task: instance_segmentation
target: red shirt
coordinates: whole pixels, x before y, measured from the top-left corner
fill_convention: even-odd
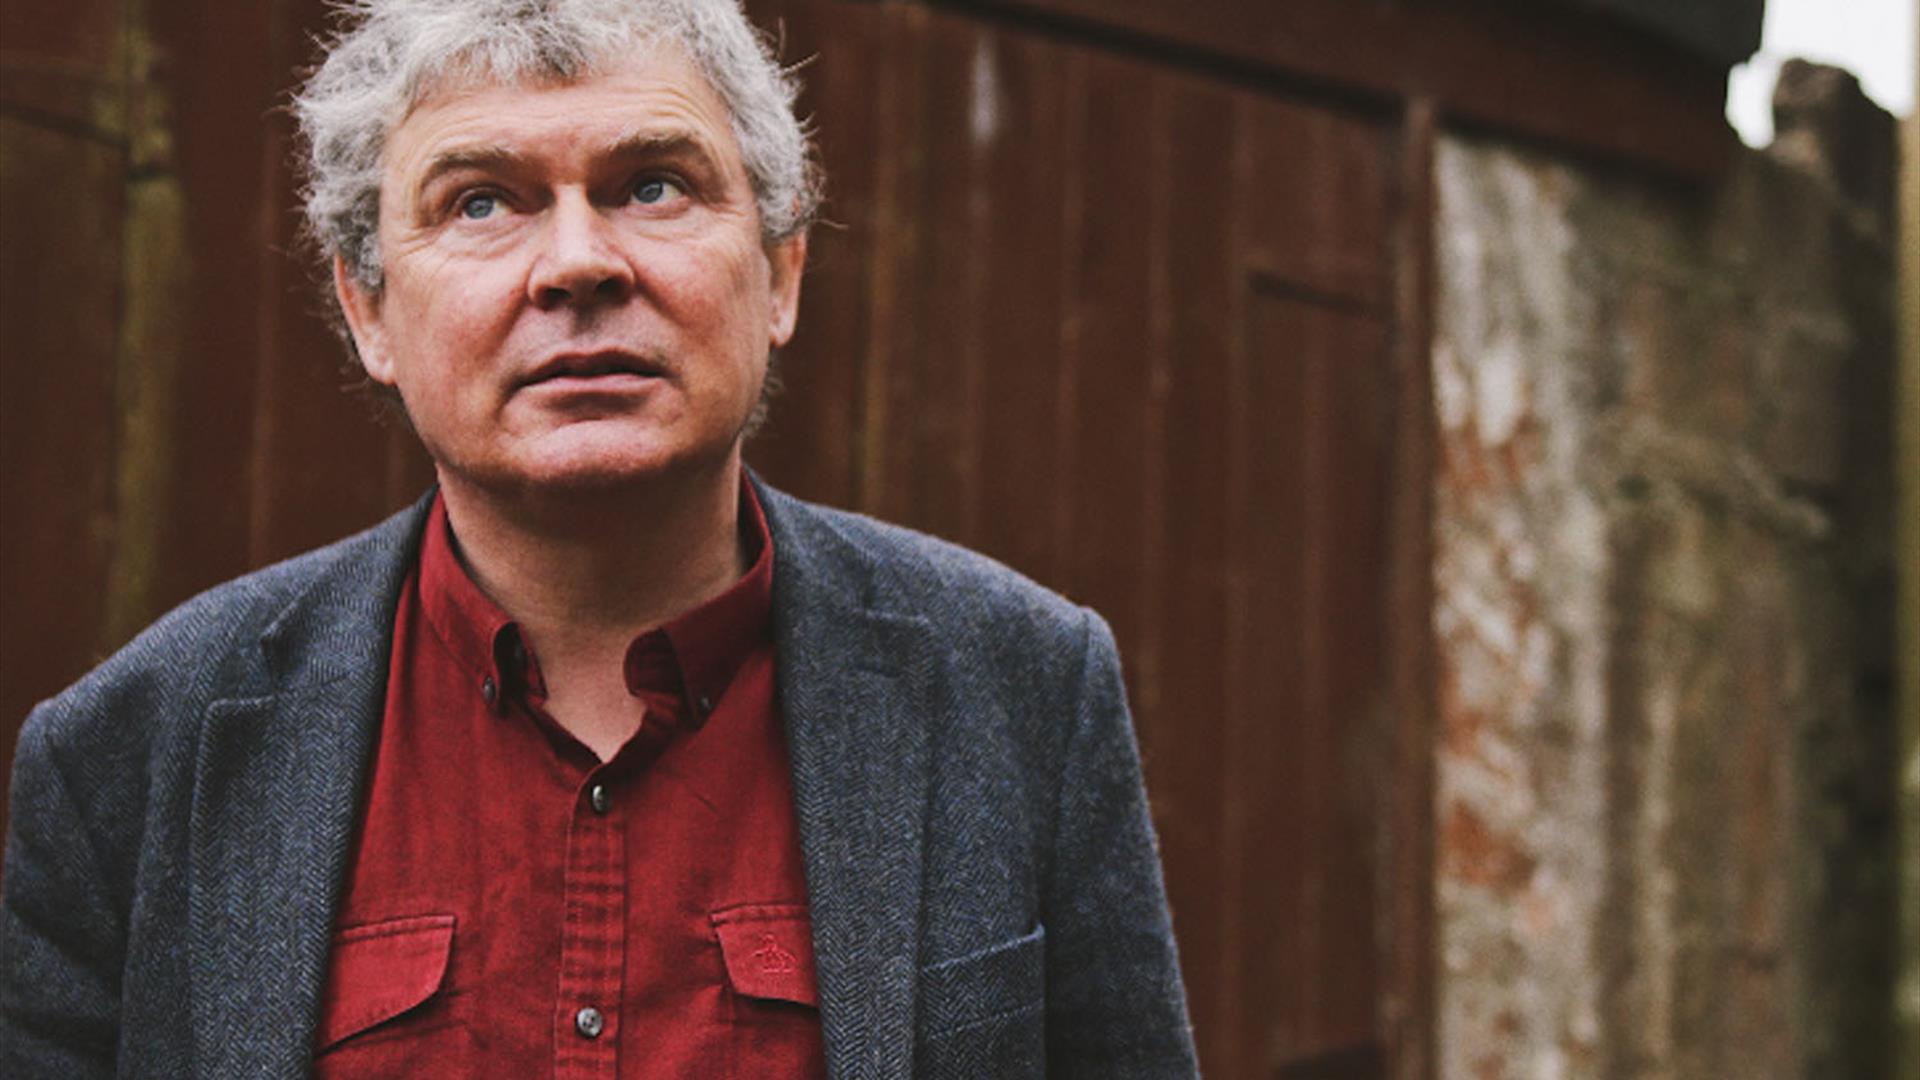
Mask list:
[[[770,614],[772,546],[757,499],[743,487],[742,527],[755,549],[753,568],[723,595],[635,639],[625,656],[627,687],[646,705],[641,729],[605,764],[545,713],[541,670],[510,619],[478,590],[457,559],[443,506],[436,502],[396,616],[385,712],[336,927],[316,1044],[316,1077],[825,1077],[803,873],[784,737],[775,703]]]

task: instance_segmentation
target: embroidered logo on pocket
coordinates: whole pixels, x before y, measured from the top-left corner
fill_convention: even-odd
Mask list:
[[[792,974],[798,971],[798,959],[793,953],[781,947],[773,934],[764,933],[759,936],[759,945],[753,954],[762,974]]]
[[[782,1001],[817,1007],[818,1002],[810,924],[804,904],[745,904],[709,913],[729,981],[734,992],[746,997]]]

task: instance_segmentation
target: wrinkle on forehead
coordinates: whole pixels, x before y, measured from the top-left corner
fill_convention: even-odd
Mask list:
[[[679,48],[664,44],[622,54],[623,58],[567,79],[516,80],[466,79],[440,87],[420,100],[387,139],[385,173],[412,193],[446,166],[483,159],[509,162],[537,148],[558,145],[603,155],[694,146],[717,167],[746,172],[729,108],[698,67]],[[564,97],[549,94],[604,81],[631,95],[636,116],[615,130],[583,128],[571,122],[573,115]],[[513,106],[501,110],[500,120],[474,107],[476,101],[495,95]]]

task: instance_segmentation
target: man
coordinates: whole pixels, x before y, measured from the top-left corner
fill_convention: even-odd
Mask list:
[[[770,354],[793,334],[815,187],[789,81],[729,0],[364,0],[296,103],[310,149],[308,205],[356,355],[372,381],[395,392],[437,467],[437,491],[369,533],[228,584],[188,603],[29,719],[17,754],[0,934],[0,1070],[9,1076],[1175,1077],[1195,1071],[1182,994],[1111,636],[1099,620],[976,555],[767,489],[742,468],[741,445],[759,410]]]

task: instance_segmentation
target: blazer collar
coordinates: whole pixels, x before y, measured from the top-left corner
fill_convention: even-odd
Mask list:
[[[398,594],[414,556],[428,498],[372,530],[308,557],[319,562],[304,590],[278,613],[260,639],[268,693],[214,702],[209,708],[196,750],[188,867],[190,973],[189,1014],[199,1075],[301,1078],[307,1074],[334,913],[351,840],[358,795],[383,704],[391,631]]]
[[[826,517],[805,504],[762,487],[760,491],[775,545],[774,626],[781,707],[785,718],[815,947],[818,990],[829,1075],[904,1078],[911,1076],[921,916],[922,847],[929,781],[928,721],[945,675],[931,646],[931,626],[918,616],[884,610],[872,557],[841,534]]]

